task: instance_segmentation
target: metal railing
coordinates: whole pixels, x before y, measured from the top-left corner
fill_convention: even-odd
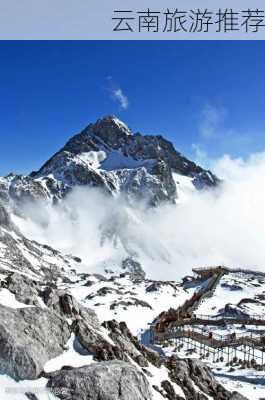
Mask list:
[[[225,319],[230,320],[243,320],[241,321],[248,320],[265,320],[265,316],[262,316],[258,314],[244,315],[232,316],[219,314],[217,315],[198,314],[194,314],[193,318],[195,319],[206,320],[221,320]]]
[[[250,335],[240,334],[233,334],[221,335],[216,333],[212,333],[212,335],[206,334],[194,330],[184,329],[179,329],[173,328],[164,335],[159,337],[159,341],[160,339],[166,340],[184,337],[192,339],[201,343],[206,344],[211,347],[217,348],[226,347],[237,347],[242,345],[246,345],[258,348],[259,350],[265,346],[265,342],[263,343],[261,339],[254,337],[252,333]]]

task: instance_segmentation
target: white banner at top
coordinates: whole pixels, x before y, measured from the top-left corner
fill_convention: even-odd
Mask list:
[[[241,1],[235,0],[211,0],[113,0],[0,0],[0,40],[17,40],[261,40],[265,39],[265,6],[264,1],[256,0]]]

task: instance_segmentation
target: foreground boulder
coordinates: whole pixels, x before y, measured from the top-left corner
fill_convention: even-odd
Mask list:
[[[31,379],[36,379],[41,373],[46,362],[62,353],[66,344],[70,337],[70,329],[67,322],[57,314],[51,312],[47,309],[33,307],[18,309],[12,309],[8,307],[0,306],[0,373],[9,375],[16,380]]]
[[[170,371],[169,375],[172,381],[178,384],[182,388],[187,400],[205,400],[209,396],[215,400],[248,400],[246,398],[237,392],[230,392],[217,382],[207,365],[200,361],[195,359],[181,359],[173,356],[167,360],[166,365]],[[168,395],[168,399],[172,400],[176,399],[172,396]]]
[[[53,393],[60,399],[65,400],[140,400],[151,400],[152,397],[148,381],[142,372],[137,369],[132,365],[128,363],[120,361],[109,361],[89,365],[84,367],[67,370],[62,370],[53,374],[48,382],[48,386]]]

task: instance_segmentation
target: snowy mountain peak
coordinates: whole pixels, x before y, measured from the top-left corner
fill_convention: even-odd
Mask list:
[[[174,148],[173,144],[161,136],[133,133],[124,122],[120,121],[117,117],[111,115],[98,119],[95,123],[91,123],[79,133],[75,135],[36,172],[32,172],[29,176],[13,176],[0,180],[0,197],[6,201],[10,197],[16,200],[31,200],[42,199],[56,201],[65,197],[74,187],[83,186],[100,188],[106,193],[116,196],[122,194],[131,201],[142,200],[153,206],[165,202],[174,203],[178,197],[178,190],[182,191],[181,184],[186,177],[188,186],[198,190],[217,186],[219,181],[216,176],[185,157]]]
[[[91,124],[93,125],[95,129],[103,129],[107,130],[113,128],[118,129],[122,131],[128,135],[130,135],[133,133],[132,132],[128,126],[122,121],[114,115],[107,115],[102,118],[98,119],[95,124]]]
[[[95,135],[101,138],[105,141],[109,138],[113,140],[114,138],[118,141],[122,140],[122,138],[128,136],[132,135],[132,132],[127,125],[115,116],[109,115],[102,118],[98,119],[95,123],[89,124],[85,131],[89,135]]]

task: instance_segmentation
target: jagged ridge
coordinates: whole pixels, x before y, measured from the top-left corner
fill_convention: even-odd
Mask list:
[[[176,173],[191,178],[196,189],[215,187],[219,181],[215,175],[192,162],[175,150],[172,144],[161,136],[145,135],[134,133],[122,122],[113,116],[107,116],[88,126],[80,133],[72,137],[61,150],[54,155],[37,171],[33,172],[28,176],[11,175],[0,181],[0,194],[2,198],[12,197],[15,201],[28,199],[35,200],[40,198],[54,200],[62,198],[75,186],[85,186],[101,188],[108,194],[124,194],[130,199],[145,199],[153,206],[165,201],[174,201],[177,197],[177,189],[172,174]]]

